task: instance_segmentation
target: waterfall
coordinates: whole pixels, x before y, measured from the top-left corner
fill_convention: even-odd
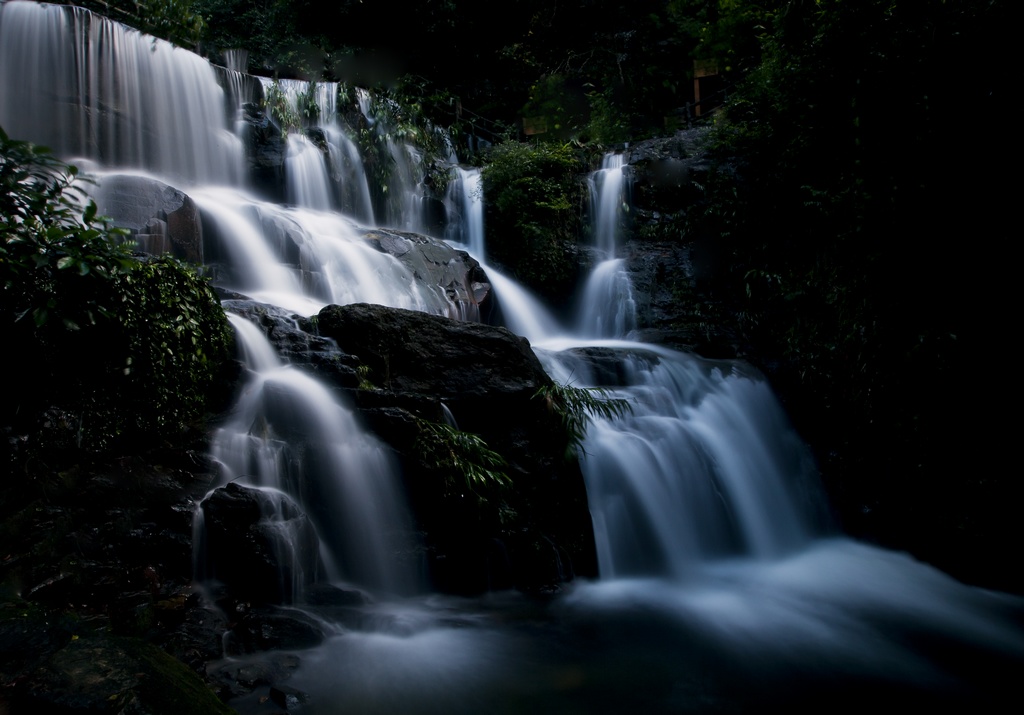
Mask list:
[[[590,189],[593,239],[594,245],[608,258],[614,258],[618,247],[619,225],[622,219],[622,210],[626,203],[625,160],[624,154],[618,153],[609,153],[603,157],[601,169],[591,174],[587,181]]]
[[[813,467],[803,446],[794,435],[764,382],[734,363],[706,361],[666,349],[634,343],[607,341],[589,345],[542,343],[561,350],[539,352],[549,372],[558,380],[578,386],[596,386],[611,389],[615,397],[628,400],[631,412],[617,419],[595,418],[581,451],[602,579],[642,574],[682,578],[697,565],[727,556],[746,556],[757,559],[777,558],[807,544],[816,530],[817,517],[822,511],[818,495],[813,494]],[[586,351],[596,345],[604,352],[600,362]]]
[[[603,338],[625,338],[636,326],[636,302],[634,298],[632,282],[623,259],[609,259],[598,264],[588,277],[585,283],[577,322],[579,334],[589,336]]]
[[[400,539],[410,531],[397,473],[381,444],[358,426],[350,410],[343,406],[325,386],[295,368],[281,363],[261,331],[248,320],[228,314],[241,342],[246,363],[252,374],[229,422],[215,433],[210,453],[222,469],[222,481],[241,481],[291,495],[316,524],[324,550],[323,557],[331,576],[383,593],[408,593],[415,590],[415,573],[403,572],[398,554],[412,549]]]
[[[338,205],[342,213],[351,216],[365,224],[374,224],[373,204],[366,172],[357,146],[345,133],[335,126],[328,126],[324,128],[328,140],[331,176],[338,192]]]
[[[456,166],[456,177],[450,184],[447,200],[449,211],[456,214],[460,220],[450,222],[446,240],[463,244],[469,252],[479,261],[485,261],[484,238],[484,217],[481,175],[480,169],[468,169]]]
[[[299,206],[326,211],[331,209],[332,202],[328,179],[327,167],[322,153],[309,139],[301,135],[289,136],[286,166],[288,200]]]
[[[830,528],[812,464],[764,380],[742,363],[708,360],[622,339],[637,325],[616,227],[626,201],[623,157],[615,154],[593,178],[595,246],[605,260],[595,270],[594,289],[569,330],[521,286],[487,267],[510,329],[528,337],[554,380],[578,387],[602,387],[631,406],[622,417],[595,418],[579,451],[600,560],[600,580],[573,584],[549,600],[494,593],[485,599],[452,599],[437,595],[368,604],[316,647],[292,648],[301,665],[288,684],[310,695],[303,713],[805,712],[860,707],[949,705],[986,711],[1014,696],[1024,652],[1021,601],[964,586],[913,559],[840,538]],[[227,303],[248,373],[237,403],[214,437],[210,455],[221,468],[220,483],[243,482],[259,490],[266,520],[283,524],[297,503],[316,527],[328,576],[388,595],[417,591],[416,559],[398,556],[414,550],[396,465],[335,393],[273,351],[266,327],[295,329],[295,314],[309,316],[330,303],[370,302],[451,316],[462,313],[441,284],[423,279],[423,266],[403,262],[413,239],[395,232],[368,230],[357,222],[377,221],[403,230],[422,227],[424,195],[416,150],[390,136],[367,91],[355,93],[366,127],[391,166],[387,206],[375,211],[368,174],[353,128],[342,125],[335,87],[323,82],[311,96],[326,146],[293,129],[288,136],[289,207],[261,201],[246,190],[242,177],[243,143],[233,127],[244,85],[225,94],[211,65],[194,55],[81,10],[26,2],[0,3],[0,123],[12,137],[51,145],[63,158],[87,157],[104,172],[150,172],[169,182],[185,182],[202,215],[203,245],[216,284],[261,304]],[[449,199],[462,219],[447,237],[464,242],[478,259],[486,257],[478,171],[460,169]],[[298,602],[308,575],[296,565],[284,586]],[[310,100],[309,84],[283,82],[284,97]],[[304,537],[289,532],[282,542],[287,553]],[[198,554],[197,575],[216,573]]]
[[[623,259],[615,257],[619,247],[623,215],[628,207],[625,156],[620,153],[608,153],[603,159],[602,168],[588,176],[591,204],[591,231],[594,245],[603,259],[595,268],[585,282],[577,322],[577,330],[580,335],[595,338],[625,338],[636,326],[636,303],[634,299],[632,282]]]
[[[12,1],[3,5],[0,23],[0,87],[0,122],[9,136],[48,146],[64,158],[86,157],[108,167],[142,169],[189,182],[239,183],[242,176],[243,148],[224,111],[224,93],[210,64],[192,53],[77,8]]]

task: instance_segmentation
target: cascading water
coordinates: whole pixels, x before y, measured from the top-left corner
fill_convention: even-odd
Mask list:
[[[585,347],[540,353],[554,379],[579,385],[607,387],[630,402],[631,414],[617,420],[597,419],[584,444],[584,468],[602,578],[614,578],[629,575],[658,575],[682,579],[698,564],[725,556],[778,557],[806,544],[814,532],[814,500],[800,509],[798,495],[810,482],[810,463],[763,382],[730,363],[707,363],[693,357],[641,344],[605,342],[600,347],[614,356],[611,376],[607,357],[594,368]]]
[[[622,218],[622,210],[626,203],[626,177],[624,169],[626,165],[624,153],[610,153],[604,156],[601,169],[592,173],[588,180],[590,190],[593,242],[596,248],[608,258],[614,258],[618,247],[619,225]]]
[[[609,259],[598,264],[585,282],[577,323],[579,335],[612,338],[626,338],[636,327],[636,303],[633,292],[632,281],[626,268],[624,259]]]
[[[335,126],[325,126],[324,130],[328,140],[331,176],[338,193],[338,207],[344,213],[365,224],[372,224],[374,220],[374,210],[367,177],[357,145],[345,133]]]
[[[602,259],[585,282],[577,324],[579,334],[586,337],[625,338],[636,326],[636,304],[633,294],[632,282],[623,259],[617,257],[620,228],[628,201],[625,155],[611,152],[604,157],[601,169],[592,173],[588,180],[591,199],[591,228],[594,245]]]
[[[397,539],[410,531],[396,471],[380,442],[360,429],[350,411],[342,406],[326,387],[298,370],[279,361],[263,333],[248,320],[228,314],[241,342],[246,363],[253,375],[245,387],[230,421],[217,431],[212,441],[212,456],[223,469],[223,481],[243,481],[292,495],[317,526],[321,541],[326,547],[324,557],[330,575],[384,593],[409,593],[414,591],[415,572],[404,574],[395,555],[411,548]]]
[[[224,113],[224,93],[210,64],[192,53],[76,8],[11,1],[3,6],[0,40],[4,60],[0,66],[0,121],[8,135],[51,147],[60,157],[88,157],[108,166],[142,169],[189,182],[239,183],[242,177],[243,147]]]
[[[332,209],[332,201],[328,173],[323,154],[308,138],[300,135],[289,137],[286,162],[287,192],[289,201],[299,206],[325,211]]]
[[[704,360],[647,345],[618,341],[631,327],[604,302],[570,334],[521,288],[492,271],[509,326],[530,338],[553,377],[573,385],[600,385],[633,404],[630,415],[593,421],[581,457],[598,541],[601,581],[579,585],[544,605],[502,593],[477,601],[428,597],[367,607],[359,628],[350,625],[318,647],[300,651],[302,665],[288,684],[308,693],[307,713],[721,712],[820,711],[859,705],[993,705],[1012,692],[1024,655],[1020,600],[971,589],[909,558],[828,536],[807,457],[764,383],[742,365]],[[189,191],[202,210],[209,260],[220,285],[282,309],[266,308],[265,320],[288,321],[292,312],[308,316],[327,303],[366,301],[448,315],[460,314],[443,288],[425,283],[392,253],[370,248],[352,221],[334,213],[263,203],[240,189],[241,142],[231,131],[234,115],[208,64],[192,55],[77,10],[12,1],[0,6],[0,122],[12,137],[50,144],[66,157],[88,156],[105,169],[130,167],[206,185]],[[324,546],[324,563],[332,575],[384,592],[409,592],[416,578],[395,565],[394,553],[408,547],[394,540],[406,527],[393,467],[344,406],[318,382],[278,359],[255,324],[234,317],[251,379],[212,447],[225,481],[238,478],[264,490],[271,520],[286,520],[285,492],[310,513]],[[362,188],[346,189],[359,161],[336,123],[326,127],[330,206],[343,205],[357,221],[375,217]],[[462,174],[465,225],[459,233],[477,257],[484,256],[482,224],[470,219],[481,202],[474,172]],[[421,196],[413,171],[391,187],[399,206],[414,206]],[[599,194],[622,179],[622,166],[604,168]],[[420,224],[392,207],[382,222],[406,227]],[[377,240],[403,254],[405,238],[390,234]],[[359,94],[368,127],[376,127],[367,94]],[[394,157],[413,166],[413,155],[402,146]],[[617,261],[614,231],[604,256]],[[304,188],[291,200],[308,206]],[[614,277],[622,265],[600,268]]]
[[[479,169],[468,169],[456,166],[456,178],[450,183],[448,202],[461,220],[453,221],[449,226],[446,239],[453,242],[464,244],[469,253],[480,261],[485,261],[484,242],[484,224],[481,173]]]

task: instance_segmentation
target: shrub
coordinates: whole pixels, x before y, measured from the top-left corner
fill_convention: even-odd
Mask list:
[[[529,286],[548,295],[557,290],[557,283],[571,283],[576,269],[572,250],[580,230],[581,208],[585,199],[585,189],[580,177],[585,168],[573,145],[533,144],[506,142],[492,150],[483,173],[489,241],[488,248],[491,257]]]
[[[230,331],[225,316],[209,286],[193,269],[168,256],[138,262],[132,256],[123,231],[113,228],[81,191],[77,169],[55,158],[47,149],[9,138],[0,128],[0,325],[8,347],[1,360],[6,373],[16,384],[0,415],[0,426],[13,427],[19,436],[36,432],[43,415],[56,409],[80,445],[96,448],[110,447],[121,438],[177,432],[202,414],[220,367],[227,360]]]

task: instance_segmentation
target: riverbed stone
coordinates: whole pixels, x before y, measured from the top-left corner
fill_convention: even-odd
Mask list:
[[[200,505],[203,515],[206,562],[204,578],[221,582],[234,597],[270,604],[290,603],[300,596],[302,588],[319,580],[324,571],[319,555],[319,540],[311,521],[294,502],[284,494],[230,483],[211,493]]]

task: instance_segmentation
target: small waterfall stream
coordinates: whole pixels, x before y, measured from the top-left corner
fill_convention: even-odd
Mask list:
[[[603,159],[601,169],[592,173],[588,181],[591,197],[591,229],[593,244],[602,258],[585,282],[577,320],[578,334],[589,337],[624,338],[636,327],[636,304],[633,294],[633,286],[623,258],[618,257],[620,230],[628,204],[628,186],[625,155],[619,153],[609,153]]]
[[[310,694],[305,713],[595,713],[816,712],[877,705],[986,707],[1012,692],[1024,658],[1021,600],[969,588],[910,558],[840,538],[830,532],[812,464],[765,383],[743,364],[703,359],[623,339],[636,324],[615,228],[624,202],[624,157],[616,156],[594,178],[596,245],[606,258],[594,273],[595,290],[571,331],[561,326],[540,303],[512,281],[487,268],[511,329],[529,338],[550,374],[566,384],[603,387],[633,405],[630,415],[594,421],[580,454],[599,551],[601,580],[575,584],[555,599],[539,601],[509,593],[464,600],[435,595],[383,599],[364,608],[359,626],[345,625],[320,646],[300,651],[301,666],[287,684]],[[76,9],[9,1],[0,5],[0,122],[11,136],[51,145],[65,158],[86,157],[102,170],[145,172],[187,186],[215,240],[210,263],[219,284],[266,304],[275,321],[314,313],[328,303],[370,302],[445,315],[460,314],[442,286],[425,284],[393,254],[368,247],[357,222],[375,220],[394,228],[422,229],[422,188],[415,150],[394,141],[386,145],[396,167],[385,212],[375,212],[357,147],[341,128],[328,83],[317,88],[316,103],[328,145],[326,154],[303,136],[289,137],[290,203],[286,208],[249,194],[242,178],[244,148],[215,72],[204,59]],[[386,595],[415,593],[418,575],[395,560],[407,523],[394,465],[332,392],[294,366],[283,364],[257,326],[234,315],[250,378],[211,447],[224,481],[240,480],[265,490],[276,505],[284,494],[307,510],[322,540],[324,565],[332,577]],[[458,171],[461,223],[449,233],[482,261],[485,254],[478,171]],[[359,90],[358,102],[371,131],[379,128],[368,93]],[[289,98],[309,88],[283,84]]]
[[[396,541],[410,530],[396,469],[382,445],[359,427],[353,416],[324,385],[291,366],[281,363],[263,333],[252,323],[235,315],[228,315],[237,332],[247,367],[252,373],[229,422],[215,433],[210,452],[222,469],[222,482],[242,481],[291,495],[315,523],[323,548],[322,555],[331,577],[381,593],[414,593],[416,573],[404,573],[394,554],[410,551],[410,546]]]

